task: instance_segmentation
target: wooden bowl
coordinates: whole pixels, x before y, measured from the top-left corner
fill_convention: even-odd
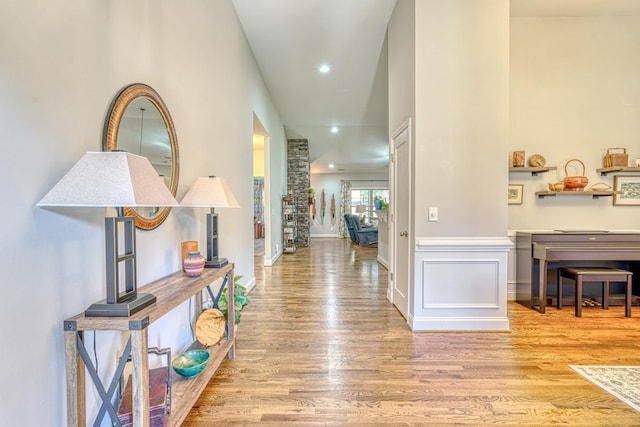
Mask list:
[[[585,176],[571,176],[564,179],[564,187],[565,191],[583,191],[586,186],[587,186],[588,182],[588,178]]]

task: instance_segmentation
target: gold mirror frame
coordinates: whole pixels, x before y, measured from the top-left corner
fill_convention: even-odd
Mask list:
[[[150,86],[140,83],[136,83],[127,86],[120,91],[112,103],[105,124],[103,138],[103,151],[111,151],[118,150],[118,135],[126,109],[135,99],[146,98],[157,108],[165,123],[171,148],[171,179],[168,188],[175,197],[178,185],[179,169],[179,153],[175,128],[169,111],[159,94]],[[133,208],[125,208],[125,215],[134,217],[136,226],[144,230],[151,230],[156,228],[164,222],[170,211],[171,207],[162,207],[155,215],[149,218],[141,215]]]

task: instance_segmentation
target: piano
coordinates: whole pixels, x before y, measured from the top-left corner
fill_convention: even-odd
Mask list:
[[[516,302],[544,313],[549,295],[548,279],[553,278],[555,294],[556,268],[566,266],[581,267],[588,266],[604,266],[627,269],[634,272],[634,295],[638,295],[640,286],[636,286],[636,281],[640,279],[636,270],[640,270],[640,232],[625,232],[601,230],[554,230],[550,231],[516,232]]]

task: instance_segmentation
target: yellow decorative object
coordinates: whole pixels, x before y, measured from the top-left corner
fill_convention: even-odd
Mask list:
[[[606,191],[611,190],[612,186],[603,182],[599,182],[594,184],[590,187],[591,192],[592,191]]]

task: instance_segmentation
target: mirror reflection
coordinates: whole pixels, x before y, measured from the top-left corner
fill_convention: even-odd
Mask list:
[[[132,101],[125,111],[118,132],[118,148],[148,158],[159,174],[165,179],[165,183],[170,186],[172,172],[171,167],[172,150],[166,125],[160,112],[148,98],[142,97]]]
[[[136,84],[125,87],[113,103],[105,129],[104,151],[121,150],[147,157],[174,196],[177,189],[178,167],[178,156],[177,143],[172,121],[168,111],[159,95],[151,87],[141,84]],[[170,208],[144,208],[126,209],[126,214],[134,216],[138,227],[144,229],[152,229],[160,225],[168,215]]]

